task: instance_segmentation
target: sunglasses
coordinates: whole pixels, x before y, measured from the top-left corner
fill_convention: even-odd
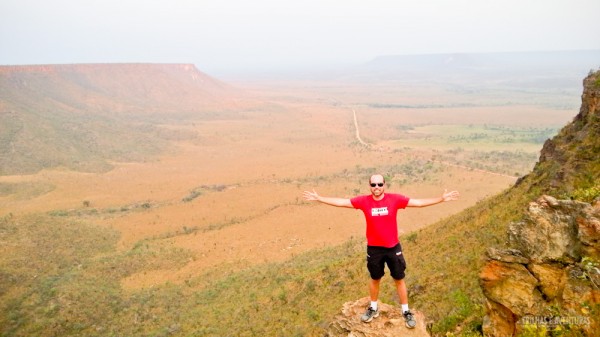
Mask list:
[[[370,183],[370,186],[373,187],[380,186],[378,187],[383,187],[384,185],[384,183]]]

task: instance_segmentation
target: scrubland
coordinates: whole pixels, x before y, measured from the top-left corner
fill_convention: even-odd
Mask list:
[[[384,88],[357,84],[350,86],[316,83],[245,83],[246,89],[265,103],[259,108],[241,109],[236,118],[163,122],[160,128],[193,136],[172,139],[167,152],[140,162],[115,162],[113,170],[94,174],[61,169],[43,170],[37,174],[0,176],[0,263],[1,331],[2,336],[171,336],[291,336],[318,335],[343,303],[367,295],[367,274],[364,262],[364,221],[360,212],[310,203],[301,199],[302,191],[315,189],[322,195],[348,197],[368,192],[368,176],[382,172],[387,178],[389,191],[416,197],[437,196],[445,189],[459,189],[461,200],[423,209],[400,211],[399,224],[409,266],[407,278],[414,306],[428,315],[438,331],[455,328],[457,323],[482,310],[477,294],[463,289],[476,289],[473,269],[465,268],[465,275],[448,275],[446,270],[460,270],[460,265],[475,265],[485,248],[480,242],[501,244],[502,224],[517,218],[515,213],[491,212],[490,197],[504,191],[534,166],[543,143],[576,115],[576,107],[548,104],[539,96],[524,91],[504,99],[498,93],[463,94],[441,86],[419,87],[396,84]],[[354,136],[353,109],[356,113],[361,136],[370,146],[361,145]],[[390,284],[384,283],[382,301],[395,302]],[[515,206],[527,197],[507,194],[502,201]],[[444,254],[458,246],[465,247],[460,256]],[[460,225],[477,216],[474,229]]]

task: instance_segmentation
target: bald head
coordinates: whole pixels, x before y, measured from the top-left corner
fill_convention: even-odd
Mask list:
[[[376,200],[380,200],[383,198],[385,189],[384,184],[385,186],[385,180],[383,176],[379,174],[375,174],[377,175],[372,175],[369,180],[369,184],[371,193],[374,199]]]
[[[374,174],[376,175],[372,175],[369,180],[369,183],[381,183],[379,182],[385,183],[385,178],[380,174]]]

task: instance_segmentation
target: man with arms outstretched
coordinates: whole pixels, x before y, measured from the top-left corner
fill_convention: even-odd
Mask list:
[[[406,265],[401,246],[399,242],[396,216],[398,209],[403,209],[407,207],[424,207],[458,199],[459,195],[457,191],[445,192],[439,197],[420,199],[412,199],[400,194],[385,193],[385,180],[382,175],[377,174],[370,177],[369,181],[371,194],[359,196],[350,199],[320,196],[316,191],[305,191],[303,195],[306,200],[315,201],[334,206],[361,209],[366,219],[367,255],[367,265],[371,278],[369,285],[369,289],[371,304],[360,318],[364,322],[368,322],[379,316],[378,305],[378,300],[380,281],[384,274],[384,266],[386,263],[395,282],[407,328],[412,328],[416,327],[416,321],[408,306],[408,298],[406,285],[404,280]]]

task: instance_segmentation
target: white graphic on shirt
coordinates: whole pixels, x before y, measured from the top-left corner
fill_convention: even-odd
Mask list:
[[[382,207],[380,208],[372,208],[371,211],[371,215],[374,216],[383,216],[388,215],[388,208],[386,207]]]

